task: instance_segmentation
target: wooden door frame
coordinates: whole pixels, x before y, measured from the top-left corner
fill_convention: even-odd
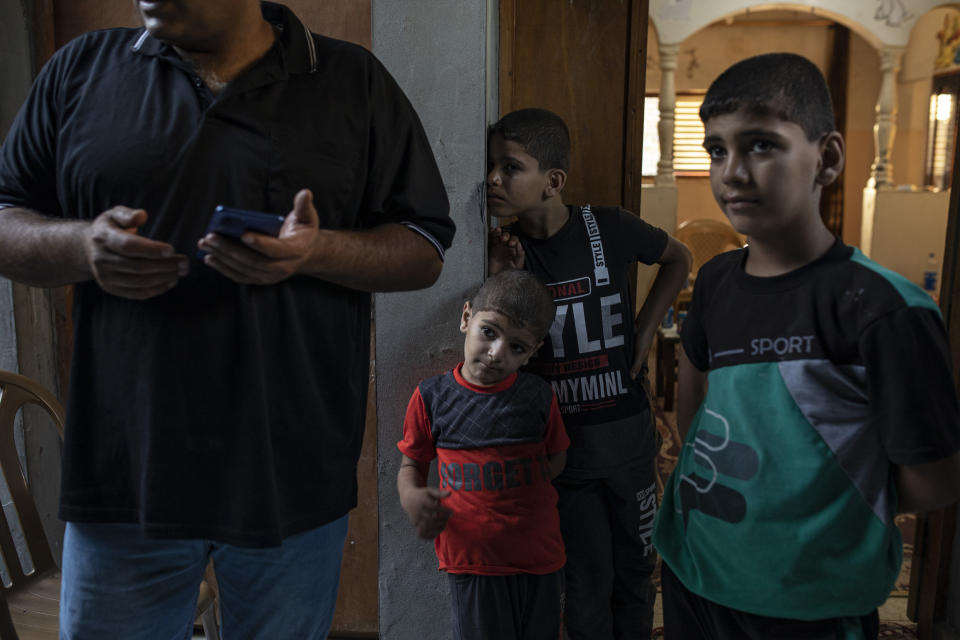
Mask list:
[[[623,109],[624,129],[620,199],[624,207],[639,214],[641,201],[643,130],[649,9],[649,0],[630,0],[627,48],[625,102]],[[512,109],[514,97],[514,54],[516,46],[516,10],[520,0],[499,0],[499,108],[501,116]]]
[[[955,503],[947,508],[917,515],[914,555],[911,570],[908,604],[908,616],[917,622],[917,633],[920,640],[935,639],[936,626],[947,619],[947,599],[950,589],[950,574],[956,534],[957,508]],[[945,241],[940,293],[940,307],[950,341],[954,372],[954,385],[960,390],[960,284],[960,187],[960,144],[953,153],[952,184]]]
[[[649,14],[649,0],[632,0],[630,10],[630,24],[628,36],[627,82],[624,111],[625,115],[623,161],[622,203],[625,208],[639,215],[641,210],[643,130],[645,99],[646,93],[645,89]],[[635,299],[635,291],[631,295]]]

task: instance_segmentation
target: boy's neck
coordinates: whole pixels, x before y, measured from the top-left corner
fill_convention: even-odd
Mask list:
[[[760,277],[771,277],[786,274],[802,267],[822,257],[833,245],[836,238],[818,218],[817,223],[805,229],[801,229],[787,233],[782,230],[773,238],[748,237],[749,250],[744,268],[747,274]]]
[[[536,239],[548,239],[558,232],[566,223],[569,218],[569,211],[559,195],[542,202],[542,206],[528,211],[518,216],[516,226],[525,236]]]

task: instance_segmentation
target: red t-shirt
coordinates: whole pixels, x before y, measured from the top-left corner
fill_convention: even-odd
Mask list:
[[[453,512],[443,532],[434,541],[441,571],[502,576],[519,573],[546,574],[561,569],[566,562],[557,509],[557,494],[550,480],[547,455],[565,451],[569,444],[556,399],[548,383],[531,374],[515,373],[493,387],[477,387],[461,377],[460,364],[455,370],[421,382],[409,403],[404,424],[404,438],[397,445],[403,454],[422,463],[438,458],[440,488],[452,491],[443,503]]]

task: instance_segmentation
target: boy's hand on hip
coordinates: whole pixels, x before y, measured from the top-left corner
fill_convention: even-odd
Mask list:
[[[630,375],[634,380],[640,374],[647,362],[647,359],[656,333],[657,325],[651,327],[635,327],[637,332],[635,336],[634,356],[630,371]]]

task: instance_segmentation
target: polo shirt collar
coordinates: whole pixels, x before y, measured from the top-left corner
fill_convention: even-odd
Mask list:
[[[289,73],[294,74],[303,74],[316,72],[318,68],[318,56],[315,42],[312,34],[290,9],[283,5],[267,2],[261,2],[263,17],[272,24],[280,28],[278,42]]]
[[[318,67],[317,49],[312,34],[293,12],[283,5],[262,1],[261,8],[264,18],[273,25],[279,28],[279,34],[277,40],[288,73],[297,74],[314,73]],[[131,48],[136,53],[149,56],[164,56],[173,51],[169,44],[150,35],[146,28],[141,28]]]

